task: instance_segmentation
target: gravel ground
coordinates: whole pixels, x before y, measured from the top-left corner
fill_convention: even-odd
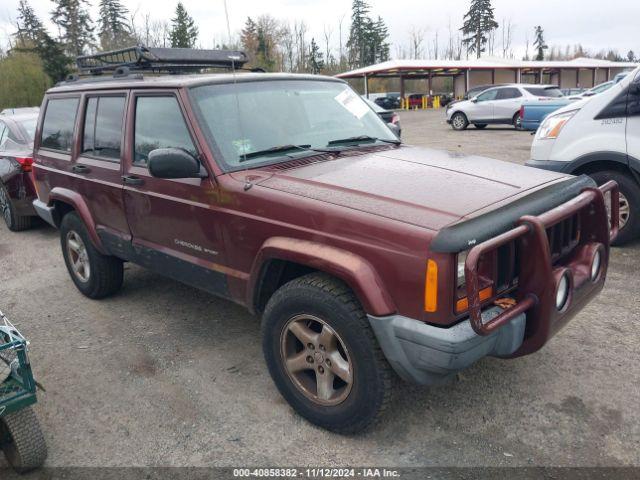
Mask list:
[[[377,465],[396,466],[595,466],[640,465],[640,343],[638,286],[640,282],[640,243],[614,251],[606,290],[578,317],[539,353],[515,360],[484,359],[462,374],[453,383],[432,389],[400,384],[394,402],[380,423],[366,433],[352,437],[334,435],[310,425],[293,413],[272,384],[261,354],[258,321],[239,307],[133,266],[126,268],[124,289],[113,298],[94,302],[82,296],[71,282],[63,264],[57,232],[45,226],[17,235],[0,226],[0,232],[0,307],[32,341],[32,361],[37,379],[47,388],[36,407],[49,447],[48,466],[128,466],[132,465],[211,466]],[[453,132],[444,122],[444,112],[402,112],[403,135],[409,143],[482,154],[522,163],[527,157],[531,140],[529,134],[490,126],[484,131]]]

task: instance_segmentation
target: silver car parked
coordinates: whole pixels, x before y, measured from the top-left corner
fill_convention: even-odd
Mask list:
[[[468,100],[455,103],[447,108],[447,122],[456,130],[464,130],[471,124],[480,129],[484,128],[489,124],[507,124],[518,128],[520,106],[525,102],[548,100],[564,96],[557,86],[553,85],[523,84],[509,84],[489,89]]]

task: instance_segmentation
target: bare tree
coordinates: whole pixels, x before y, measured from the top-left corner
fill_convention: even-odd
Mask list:
[[[422,44],[423,44],[425,31],[423,29],[412,26],[409,31],[410,45],[410,58],[414,59],[418,59],[422,57],[423,53],[423,49]]]
[[[324,37],[325,41],[325,65],[328,66],[331,64],[331,50],[330,45],[331,37],[333,30],[326,25],[324,25],[323,30]]]
[[[513,26],[511,19],[503,19],[501,25],[502,47],[502,56],[505,58],[513,58],[513,53],[511,49],[512,40]]]
[[[439,55],[439,43],[438,32],[436,29],[433,42],[433,57],[436,61],[437,60]]]

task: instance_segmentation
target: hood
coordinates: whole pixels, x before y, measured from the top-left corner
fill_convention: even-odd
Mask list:
[[[563,178],[567,175],[527,167],[477,156],[467,156],[439,150],[403,146],[398,148],[355,155],[284,169],[282,165],[268,178],[259,182],[260,187],[274,189],[291,194],[313,199],[435,230],[440,229],[477,211]]]

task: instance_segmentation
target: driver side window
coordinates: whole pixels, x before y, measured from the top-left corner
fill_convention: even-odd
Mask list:
[[[133,164],[139,166],[147,166],[148,154],[153,150],[160,148],[180,148],[188,152],[193,156],[197,158],[197,151],[188,130],[183,116],[176,98],[170,94],[166,96],[139,96],[136,101],[134,155]]]
[[[478,102],[483,102],[493,100],[495,99],[498,92],[498,89],[493,89],[485,92],[478,96],[477,99]]]

